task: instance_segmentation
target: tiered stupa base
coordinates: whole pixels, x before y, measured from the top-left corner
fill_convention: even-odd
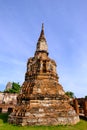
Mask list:
[[[64,96],[57,96],[56,94],[56,97],[53,95],[52,94],[49,99],[49,95],[47,96],[42,96],[42,100],[39,100],[40,97],[41,99],[41,94],[39,98],[39,95],[36,100],[30,100],[30,106],[28,105],[23,105],[16,107],[15,111],[9,116],[9,123],[25,126],[26,125],[47,125],[45,126],[54,125],[61,125],[61,124],[63,125],[70,124],[68,125],[75,124],[78,122],[79,122],[79,116],[78,116],[73,108],[74,107],[71,107],[67,101],[66,97]]]

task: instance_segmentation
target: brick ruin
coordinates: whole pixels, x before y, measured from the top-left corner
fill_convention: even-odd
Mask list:
[[[76,98],[78,99],[74,99],[74,107],[76,111],[79,115],[79,116],[83,116],[83,117],[87,118],[87,98]]]
[[[44,29],[42,24],[42,28],[39,39],[38,40],[34,57],[29,58],[27,64],[27,71],[25,75],[25,80],[22,86],[21,92],[20,93],[17,98],[17,104],[13,110],[13,112],[9,115],[8,122],[14,124],[25,126],[26,125],[55,125],[64,124],[62,125],[69,124],[76,124],[78,121],[79,123],[79,117],[72,106],[71,106],[69,102],[69,98],[66,96],[62,86],[59,83],[58,79],[59,79],[58,75],[56,71],[56,67],[57,67],[56,63],[53,59],[49,58],[48,54],[48,48],[46,40],[44,34]]]
[[[7,113],[8,111],[8,113],[12,112],[14,108],[17,103],[17,98],[18,94],[4,93],[0,93],[0,113]]]

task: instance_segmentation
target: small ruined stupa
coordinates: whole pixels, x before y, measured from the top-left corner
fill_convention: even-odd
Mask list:
[[[21,92],[20,93],[17,98],[17,105],[16,105],[14,110],[13,111],[9,116],[8,121],[10,123],[16,124],[24,126],[25,125],[48,125],[71,124],[75,124],[79,121],[79,117],[76,113],[74,109],[69,103],[69,98],[66,96],[62,86],[60,85],[58,80],[59,78],[56,71],[56,62],[52,59],[49,58],[48,54],[48,48],[46,40],[44,34],[44,28],[42,24],[42,28],[41,33],[36,46],[36,50],[34,56],[29,58],[27,64],[27,70],[25,76],[25,80],[22,86]]]

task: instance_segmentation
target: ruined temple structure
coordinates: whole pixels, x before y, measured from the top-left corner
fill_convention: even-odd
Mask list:
[[[79,122],[79,117],[72,106],[70,106],[69,102],[69,98],[66,96],[62,86],[59,83],[59,79],[58,75],[56,71],[56,67],[57,67],[56,63],[53,59],[49,58],[48,48],[44,33],[44,28],[42,24],[42,26],[41,33],[36,46],[36,50],[34,56],[29,58],[27,64],[27,70],[25,76],[25,80],[22,86],[21,92],[20,93],[17,98],[17,104],[15,108],[11,114],[9,115],[8,122],[11,123],[24,126],[27,125],[47,125],[72,124],[77,124],[75,123]]]

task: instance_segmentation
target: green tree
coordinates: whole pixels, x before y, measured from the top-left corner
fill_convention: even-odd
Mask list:
[[[74,93],[70,91],[68,91],[65,93],[68,97],[73,98],[75,97]]]
[[[87,95],[85,97],[87,100]]]
[[[11,93],[19,93],[20,92],[20,88],[21,88],[19,84],[20,83],[13,82],[12,84],[12,88],[8,90],[7,90],[4,92]]]

